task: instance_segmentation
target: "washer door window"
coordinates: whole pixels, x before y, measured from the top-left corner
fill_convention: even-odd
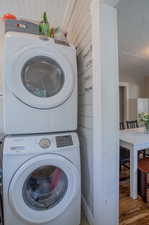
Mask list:
[[[62,200],[67,190],[68,183],[67,178],[67,177],[63,171],[57,167],[53,166],[44,166],[32,172],[26,180],[23,187],[23,197],[26,204],[31,208],[37,210],[46,210],[55,206]]]
[[[74,198],[78,195],[80,188],[80,176],[78,171],[74,165],[60,155],[43,155],[35,157],[28,161],[20,167],[14,175],[10,183],[8,197],[10,206],[15,214],[16,214],[23,220],[27,223],[36,224],[48,223],[66,211],[69,206],[72,202]]]
[[[9,60],[10,67],[8,69],[8,74],[6,78],[8,87],[15,97],[29,106],[36,108],[43,109],[47,109],[56,107],[62,104],[71,96],[74,86],[74,76],[71,64],[69,62],[66,58],[57,51],[53,51],[53,47],[47,47],[46,49],[42,48],[34,48],[26,50],[20,51],[16,57],[12,56]]]

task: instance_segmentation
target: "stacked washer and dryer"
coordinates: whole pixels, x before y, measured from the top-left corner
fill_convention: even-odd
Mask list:
[[[3,84],[3,128],[5,136],[3,147],[3,189],[4,225],[27,225],[31,224],[58,225],[80,225],[80,201],[81,197],[80,178],[80,153],[78,137],[75,131],[77,128],[77,76],[76,53],[75,49],[71,46],[67,46],[56,43],[53,39],[49,39],[30,32],[7,32],[5,28],[0,41],[1,48],[0,57],[1,66],[0,71]]]

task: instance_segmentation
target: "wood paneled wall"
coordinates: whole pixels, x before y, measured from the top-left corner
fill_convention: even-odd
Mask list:
[[[83,196],[90,210],[93,215],[93,113],[92,109],[93,104],[92,97],[92,51],[91,28],[91,21],[90,4],[90,0],[76,0],[76,2],[67,28],[69,40],[76,46],[77,50],[78,71],[79,89],[79,103],[78,107],[79,111],[79,120],[78,122],[79,136],[81,144],[81,149],[82,171],[82,188]]]

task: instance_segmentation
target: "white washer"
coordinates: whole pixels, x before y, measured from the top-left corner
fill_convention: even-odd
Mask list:
[[[65,133],[67,134],[29,136],[7,137],[4,142],[3,163],[3,190],[4,212],[4,219],[5,225],[12,225],[12,220],[15,225],[43,224],[46,225],[80,225],[80,201],[81,197],[80,178],[80,160],[79,143],[77,134],[73,133]]]
[[[38,133],[59,132],[76,130],[77,126],[77,74],[76,55],[76,51],[74,47],[66,46],[57,43],[52,39],[41,38],[40,36],[36,35],[13,32],[7,32],[4,37],[1,53],[1,74],[3,75],[4,111],[4,134],[19,134]]]

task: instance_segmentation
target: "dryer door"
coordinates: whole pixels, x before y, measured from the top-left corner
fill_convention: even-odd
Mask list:
[[[79,194],[80,182],[80,176],[78,171],[72,163],[61,156],[53,154],[49,155],[43,155],[35,157],[28,161],[24,164],[18,170],[12,179],[9,188],[9,203],[14,213],[18,215],[23,220],[32,224],[38,224],[47,223],[54,219],[63,213],[71,203],[75,197]]]
[[[26,49],[19,52],[15,58],[13,55],[9,61],[10,67],[10,71],[6,78],[8,87],[11,91],[19,100],[32,107],[42,109],[47,109],[51,108],[56,107],[63,103],[71,96],[74,86],[74,77],[73,70],[70,64],[68,59],[67,59],[58,52],[54,50],[52,46],[51,47],[43,48],[38,47],[34,48]]]

